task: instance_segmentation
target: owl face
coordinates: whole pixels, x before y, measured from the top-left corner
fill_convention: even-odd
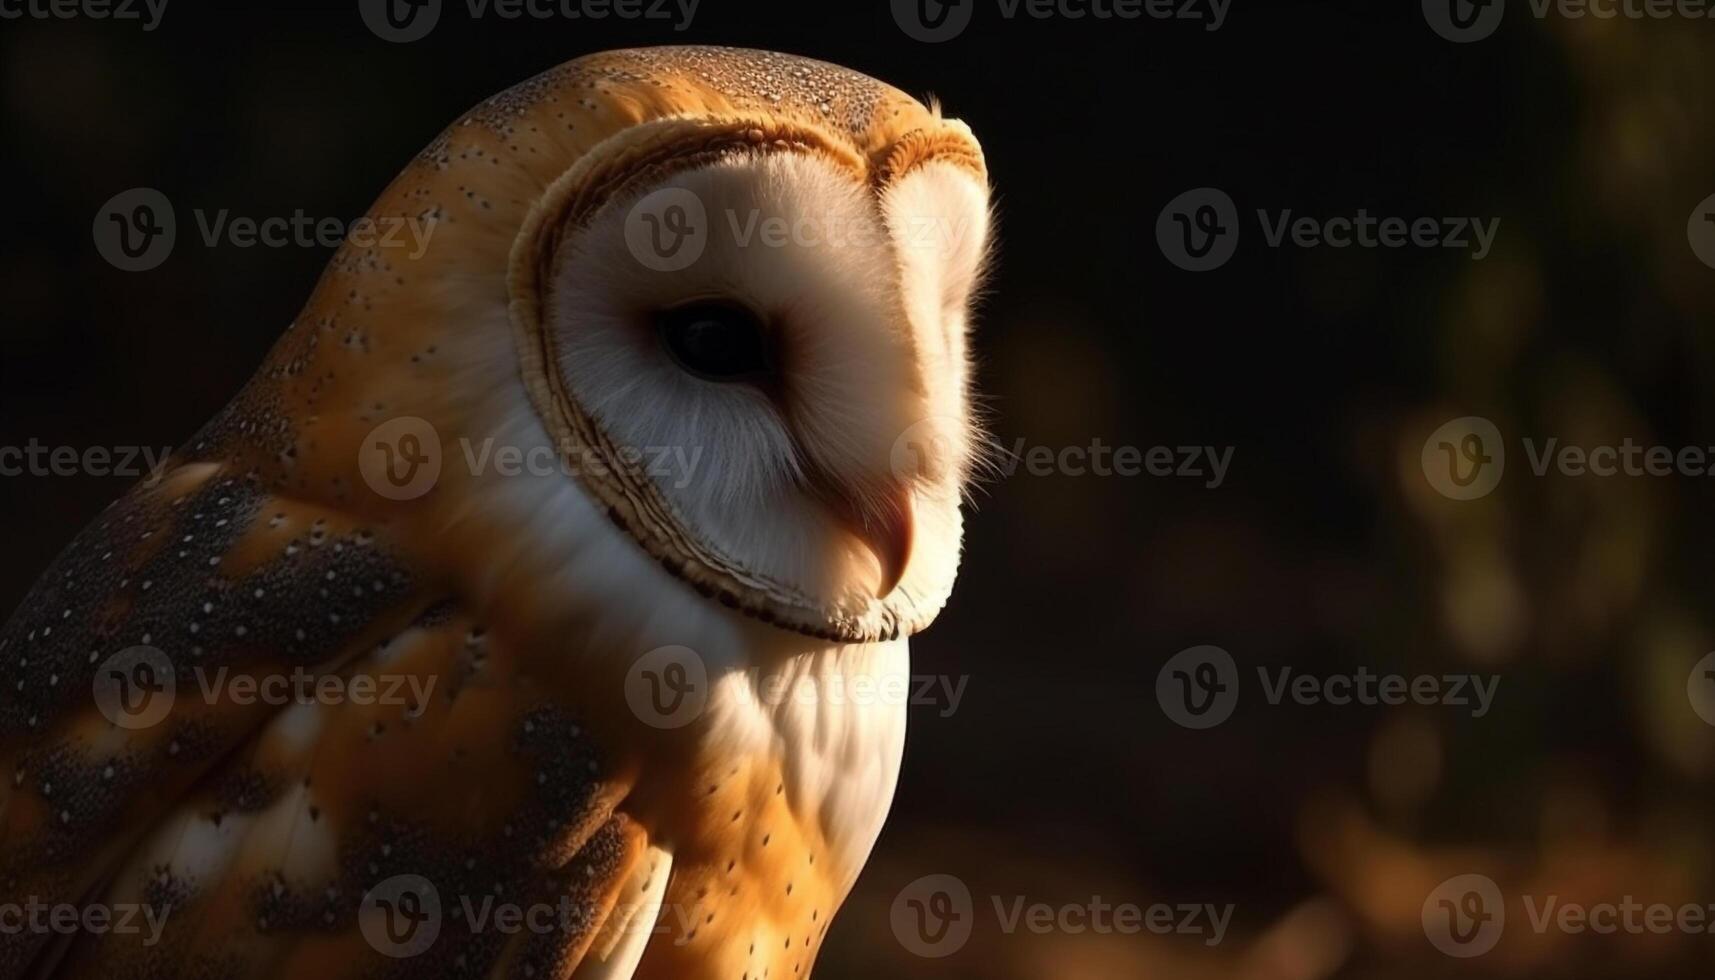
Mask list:
[[[673,572],[746,612],[802,631],[846,640],[882,638],[919,627],[940,608],[951,588],[961,546],[961,495],[980,442],[969,393],[968,311],[982,274],[990,224],[986,186],[967,164],[925,153],[905,171],[876,176],[806,131],[763,135],[748,127],[730,144],[669,122],[641,161],[634,147],[568,175],[561,202],[540,209],[540,229],[512,260],[526,371],[549,429],[606,464],[580,472],[620,523]]]

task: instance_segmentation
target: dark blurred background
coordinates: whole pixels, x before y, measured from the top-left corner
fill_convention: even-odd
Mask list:
[[[905,770],[888,829],[818,964],[819,978],[1709,976],[1715,936],[1537,933],[1516,897],[1715,904],[1715,732],[1691,709],[1686,678],[1712,641],[1709,477],[1533,477],[1518,441],[1715,445],[1715,275],[1689,245],[1686,225],[1715,184],[1715,20],[1535,17],[1518,1],[1493,38],[1457,45],[1432,32],[1418,3],[1235,1],[1218,32],[1199,22],[1005,19],[985,0],[960,38],[928,45],[906,36],[885,3],[702,1],[689,31],[650,21],[468,20],[458,2],[424,41],[386,44],[364,27],[354,3],[170,4],[158,29],[84,19],[0,21],[0,173],[11,192],[0,234],[0,446],[176,446],[235,394],[308,294],[331,249],[204,247],[188,209],[354,219],[413,154],[471,104],[559,61],[610,47],[695,42],[775,48],[845,64],[943,102],[983,140],[999,200],[1001,249],[977,335],[983,387],[1003,446],[1232,446],[1227,480],[1012,473],[979,492],[961,584],[946,615],[913,645],[917,671],[969,680],[962,701],[914,706]],[[9,516],[0,606],[13,608],[41,569],[126,480],[0,477],[0,511]],[[1498,674],[1497,703],[1485,718],[1444,706],[1267,705],[1254,681],[1257,666],[1311,673]],[[1256,209],[1315,216],[1473,216],[1502,222],[1493,250],[1265,247]],[[1003,929],[993,905],[1205,902],[1236,907],[1223,943],[1187,936]],[[1509,436],[1509,472],[1494,494],[1465,504],[1435,494],[1418,463],[1425,438],[1443,421],[1485,416]],[[1210,185],[1229,193],[1245,218],[1237,256],[1212,273],[1181,272],[1156,245],[1156,216],[1180,192]],[[178,249],[155,271],[121,273],[95,251],[91,221],[110,196],[145,185],[180,205]],[[1437,883],[1466,872],[1490,876],[1511,899],[1505,937],[1489,955],[1453,960],[1431,945],[1419,916]],[[1179,727],[1156,701],[1157,672],[1178,651],[1207,643],[1229,650],[1248,684],[1230,721],[1207,731]],[[897,937],[890,912],[902,890],[927,874],[954,874],[975,896],[971,941],[949,956],[926,959]]]

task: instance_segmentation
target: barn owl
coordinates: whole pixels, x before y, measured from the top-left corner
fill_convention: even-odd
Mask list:
[[[968,127],[886,85],[837,66],[774,53],[689,47],[612,52],[572,61],[489,99],[449,128],[404,169],[373,206],[374,227],[416,220],[430,231],[420,251],[347,240],[255,377],[164,469],[103,512],[44,573],[0,638],[0,976],[772,978],[808,977],[829,925],[878,837],[901,764],[905,705],[871,693],[908,671],[907,643],[948,601],[960,553],[962,492],[981,444],[969,389],[968,310],[983,273],[990,223],[985,160]]]

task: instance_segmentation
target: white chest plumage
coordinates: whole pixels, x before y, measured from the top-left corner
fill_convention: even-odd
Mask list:
[[[793,658],[772,671],[747,672],[713,688],[716,722],[743,728],[745,739],[768,738],[773,745],[753,744],[751,750],[778,753],[791,809],[815,820],[836,867],[849,870],[851,877],[861,868],[875,842],[892,801],[902,760],[910,685],[907,641],[830,648]],[[840,898],[851,885],[849,878],[838,882]]]

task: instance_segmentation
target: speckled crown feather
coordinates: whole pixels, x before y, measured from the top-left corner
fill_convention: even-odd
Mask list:
[[[485,314],[506,317],[508,266],[521,228],[552,186],[598,145],[647,123],[673,119],[713,129],[767,119],[819,135],[825,147],[880,182],[933,153],[984,173],[980,151],[967,129],[888,85],[838,66],[778,53],[712,47],[666,47],[600,53],[559,65],[481,103],[442,132],[384,191],[368,213],[377,223],[418,222],[432,228],[423,254],[408,256],[394,243],[349,241],[334,255],[307,304],[240,398],[205,430],[195,457],[245,460],[286,489],[320,499],[356,504],[358,442],[367,431],[333,432],[330,419],[350,418],[370,426],[407,412],[457,427],[464,405],[435,401],[444,381],[459,369],[446,346]]]
[[[711,47],[663,47],[608,52],[584,57],[555,68],[499,94],[472,110],[431,148],[430,156],[455,140],[459,129],[476,123],[517,139],[546,140],[554,129],[581,135],[582,150],[625,128],[656,119],[679,117],[719,119],[763,114],[824,132],[843,141],[878,170],[903,138],[913,133],[936,130],[944,124],[937,112],[891,86],[843,67],[805,58],[767,51]]]

